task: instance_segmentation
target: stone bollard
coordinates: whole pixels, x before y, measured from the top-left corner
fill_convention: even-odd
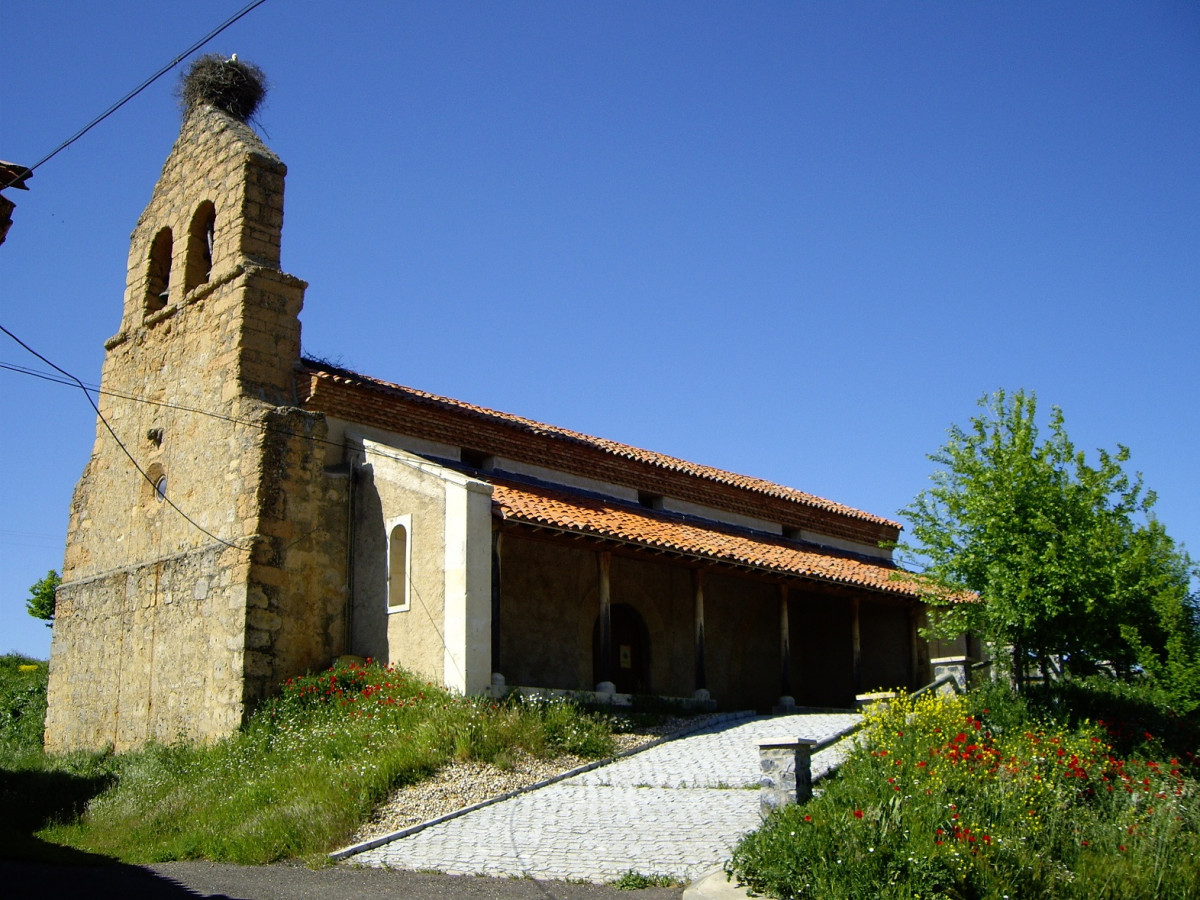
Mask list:
[[[791,737],[780,737],[759,742],[760,766],[760,811],[764,819],[775,809],[788,804],[808,801],[812,797],[811,754],[815,740]]]
[[[951,676],[957,685],[959,693],[964,692],[969,687],[970,675],[970,668],[972,661],[969,657],[943,657],[930,660],[934,670],[935,680],[946,675]],[[945,685],[938,692],[942,694],[953,692],[953,688]]]
[[[491,677],[491,682],[486,695],[493,699],[502,699],[507,695],[508,691],[504,675],[495,671]]]

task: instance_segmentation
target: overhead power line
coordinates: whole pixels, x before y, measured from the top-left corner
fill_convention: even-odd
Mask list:
[[[106,418],[101,412],[91,393],[81,380],[55,364],[28,345],[1,324],[0,330],[29,353],[67,378],[82,391],[98,418],[117,445],[142,477],[165,503],[199,531],[221,544],[245,553],[250,552],[250,548],[233,543],[216,535],[198,523],[175,503],[165,492],[161,492],[154,480],[138,461],[117,434]]]
[[[25,171],[31,173],[65,149],[115,112],[188,57],[267,0],[253,0],[244,7],[175,57],[168,63],[86,125]],[[0,189],[10,187],[25,174],[0,185]]]
[[[342,443],[260,422],[229,415],[225,413],[158,400],[106,389],[91,383],[86,383],[69,373],[64,377],[25,366],[0,362],[0,370],[26,375],[45,381],[74,388],[82,388],[85,393],[107,396],[140,404],[199,415],[239,425],[258,429],[264,432],[291,437],[302,437],[315,443],[341,448]],[[8,330],[0,326],[0,330],[17,340]],[[48,361],[44,360],[58,371],[65,371]]]

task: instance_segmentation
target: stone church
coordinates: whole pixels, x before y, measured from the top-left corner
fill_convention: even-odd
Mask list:
[[[650,694],[724,708],[849,707],[867,690],[923,685],[930,677],[929,648],[918,635],[923,605],[882,546],[898,538],[896,522],[793,489],[446,398],[303,358],[299,318],[306,284],[280,268],[285,166],[242,120],[203,103],[191,109],[132,236],[120,329],[106,343],[95,445],[73,499],[52,647],[46,741],[49,751],[224,737],[285,678],[355,655],[394,663],[469,695],[521,687],[597,692],[602,701]]]

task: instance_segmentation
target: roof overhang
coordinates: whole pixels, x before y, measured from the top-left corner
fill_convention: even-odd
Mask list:
[[[493,513],[503,526],[554,534],[600,546],[610,545],[634,548],[648,554],[675,557],[686,564],[725,567],[751,572],[783,582],[796,579],[872,591],[911,601],[920,600],[916,585],[904,572],[886,560],[867,558],[707,521],[663,512],[595,495],[563,491],[539,484],[488,477],[493,486]]]

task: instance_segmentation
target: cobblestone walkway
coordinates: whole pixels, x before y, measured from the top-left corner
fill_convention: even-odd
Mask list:
[[[860,717],[850,714],[802,714],[784,717],[753,717],[717,722],[704,729],[562,781],[457,817],[348,858],[347,864],[462,874],[608,882],[631,870],[645,875],[660,874],[690,881],[726,860],[735,841],[759,823],[758,741],[781,736],[822,739],[850,727]],[[813,758],[813,776],[829,769],[846,749],[836,744]]]

